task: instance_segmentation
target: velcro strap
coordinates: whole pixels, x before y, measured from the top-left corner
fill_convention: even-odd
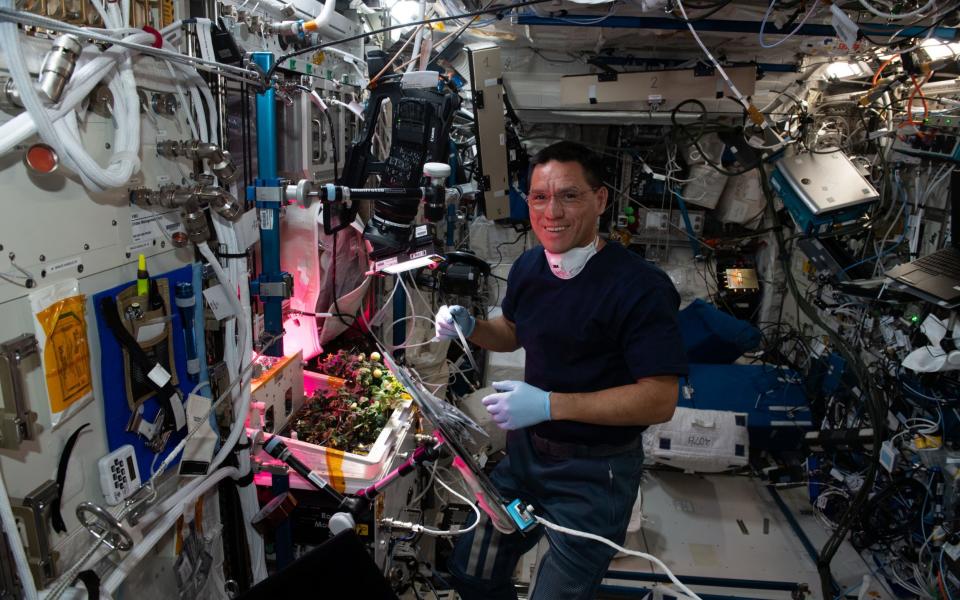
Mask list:
[[[186,422],[184,410],[178,393],[171,383],[169,375],[161,365],[152,361],[147,355],[133,336],[125,327],[122,322],[118,311],[116,299],[111,296],[106,296],[100,300],[100,307],[105,323],[121,346],[126,349],[130,358],[143,372],[148,374],[147,380],[157,393],[158,400],[165,409],[162,431],[172,430],[176,431],[185,426]]]

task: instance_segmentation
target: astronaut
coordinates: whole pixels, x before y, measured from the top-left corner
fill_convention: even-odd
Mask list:
[[[481,400],[499,427],[507,430],[507,455],[490,474],[504,498],[520,498],[541,515],[565,527],[595,533],[622,545],[641,480],[643,455],[641,434],[645,426],[670,420],[678,397],[678,378],[687,373],[687,361],[677,322],[679,296],[670,279],[659,269],[617,243],[604,241],[598,234],[598,221],[607,206],[608,189],[602,183],[602,160],[580,144],[563,141],[545,148],[532,159],[533,170],[528,201],[532,228],[542,245],[523,253],[510,270],[500,318],[477,320],[462,306],[441,307],[436,317],[438,337],[456,339],[455,323],[472,342],[491,351],[510,352],[522,346],[526,353],[524,381],[494,382],[496,392]],[[456,589],[464,600],[516,599],[511,580],[518,559],[538,542],[542,527],[527,535],[499,533],[484,515],[482,524],[458,541],[450,568]],[[615,551],[596,542],[548,530],[549,550],[541,559],[531,599],[593,599]]]

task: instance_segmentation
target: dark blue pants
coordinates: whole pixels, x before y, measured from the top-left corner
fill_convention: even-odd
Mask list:
[[[622,545],[641,481],[643,457],[641,448],[605,458],[555,458],[540,454],[531,445],[528,432],[521,430],[508,433],[507,456],[492,472],[491,478],[507,502],[519,497],[525,504],[532,504],[539,515],[560,525],[602,536]],[[458,539],[450,566],[455,588],[463,600],[517,600],[511,579],[516,565],[523,554],[534,547],[545,532],[549,541],[549,550],[541,559],[531,600],[588,600],[593,598],[615,552],[612,548],[597,542],[537,527],[526,534],[514,533],[506,536],[493,528],[484,514],[478,527]]]

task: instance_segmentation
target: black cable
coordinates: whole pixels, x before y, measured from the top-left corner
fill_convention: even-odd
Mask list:
[[[672,12],[670,14],[679,20],[687,23],[691,23],[707,19],[732,3],[732,0],[724,0],[711,6],[700,6],[692,5],[688,3],[683,3],[686,9],[700,10],[701,9],[708,9],[708,12],[691,17],[684,19],[682,15]]]
[[[859,24],[861,32],[864,38],[871,43],[879,46],[890,47],[896,46],[905,42],[911,39],[915,39],[919,37],[929,30],[938,26],[949,17],[952,12],[960,4],[956,4],[944,10],[944,14],[939,19],[924,27],[916,34],[908,38],[904,38],[889,42],[877,41],[871,38],[863,28],[869,27],[870,23]],[[913,22],[904,26],[897,32],[894,35],[905,29],[915,26],[930,17],[923,17]],[[878,34],[874,31],[874,35]]]
[[[706,124],[702,119],[706,116],[708,111],[703,103],[696,99],[688,99],[681,102],[673,108],[670,114],[671,121],[675,129],[688,139],[698,150],[706,163],[714,169],[721,173],[730,177],[742,175],[751,171],[759,166],[759,162],[756,166],[738,171],[730,171],[722,167],[722,165],[715,163],[708,153],[706,153],[700,145],[698,140],[705,134],[704,127]],[[687,130],[687,126],[677,121],[676,116],[681,108],[688,104],[695,104],[701,109],[699,121],[700,130],[695,138]]]
[[[821,549],[817,562],[823,597],[833,597],[835,593],[830,568],[830,563],[841,545],[863,506],[868,500],[875,481],[879,466],[881,445],[885,438],[886,422],[886,409],[881,398],[877,397],[874,385],[861,358],[838,333],[829,327],[820,317],[816,310],[799,291],[791,267],[782,230],[773,231],[777,240],[786,281],[797,305],[798,310],[802,310],[812,323],[827,333],[835,348],[845,360],[859,383],[863,399],[870,417],[873,433],[873,445],[872,452],[862,485],[843,514],[831,536]],[[763,169],[759,169],[761,186],[774,222],[779,218],[774,207],[774,195]]]
[[[346,328],[352,326],[352,323],[347,323],[342,316],[345,314],[339,307],[337,298],[338,294],[336,284],[337,245],[337,238],[340,232],[336,232],[331,236],[333,237],[332,246],[332,252],[331,283],[333,298],[333,305],[335,309],[335,315]],[[351,315],[354,323],[358,320],[355,316]]]
[[[333,156],[334,184],[339,183],[338,163],[339,159],[337,139],[337,131],[334,126],[334,124],[329,109],[325,113],[330,131]]]
[[[375,35],[397,29],[448,21],[491,13],[495,13],[547,2],[553,0],[524,0],[502,6],[487,8],[469,12],[394,25],[356,35],[343,38],[334,41],[317,44],[296,50],[279,57],[265,75],[264,80],[267,86],[277,68],[291,58],[328,47],[366,38]]]
[[[503,257],[500,251],[500,247],[507,245],[511,245],[515,244],[522,238],[524,238],[529,231],[528,227],[524,226],[515,239],[509,242],[502,242],[498,244],[495,248],[498,254],[499,259],[497,263],[491,266],[491,270],[499,266],[503,263]]]

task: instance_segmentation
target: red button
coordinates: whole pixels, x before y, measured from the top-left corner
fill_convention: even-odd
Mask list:
[[[54,149],[45,144],[39,143],[32,146],[28,149],[24,158],[25,164],[33,171],[40,174],[48,174],[56,170],[59,162],[58,157]]]

